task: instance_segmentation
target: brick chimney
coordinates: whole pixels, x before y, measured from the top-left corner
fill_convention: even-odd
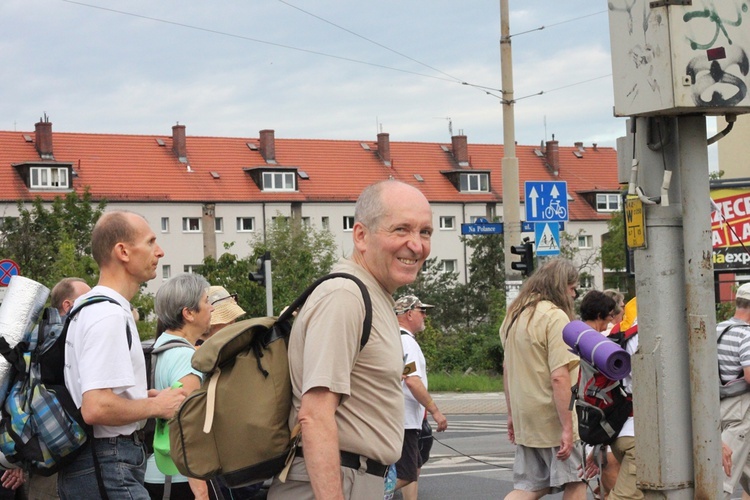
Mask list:
[[[274,130],[267,129],[259,131],[259,150],[264,159],[268,163],[276,163],[275,152],[275,145]]]
[[[462,134],[458,135],[452,137],[452,151],[455,161],[461,166],[468,166],[469,164],[467,141],[467,136]]]
[[[54,159],[53,154],[52,124],[49,120],[46,113],[35,126],[35,145],[39,154],[42,159]]]
[[[546,156],[547,164],[553,175],[558,176],[559,174],[559,145],[558,141],[553,139],[554,140],[547,141],[546,148]]]
[[[391,157],[390,148],[389,133],[382,132],[377,134],[378,148],[378,154],[386,166],[391,166]]]
[[[597,143],[593,143],[593,149],[594,151],[598,151],[598,145]]]
[[[187,161],[186,140],[185,125],[178,124],[172,127],[172,132],[173,144],[172,149],[175,154],[182,163],[186,163]]]

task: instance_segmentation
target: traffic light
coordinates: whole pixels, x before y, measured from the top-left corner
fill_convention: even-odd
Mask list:
[[[521,272],[523,276],[528,276],[533,273],[534,267],[534,241],[529,241],[528,237],[523,239],[523,244],[515,246],[511,246],[511,253],[515,255],[521,255],[520,262],[511,262],[511,268]]]
[[[266,252],[264,255],[257,259],[258,269],[255,273],[251,272],[248,277],[250,281],[253,281],[257,283],[261,286],[265,287],[266,283],[265,261],[271,261],[270,252]]]

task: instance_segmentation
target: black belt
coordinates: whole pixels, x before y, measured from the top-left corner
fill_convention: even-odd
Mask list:
[[[100,441],[108,441],[114,444],[119,439],[131,440],[138,444],[145,442],[145,432],[142,430],[138,430],[128,435],[120,435],[115,437],[95,438],[93,439]]]
[[[357,470],[360,469],[361,461],[361,456],[357,454],[345,451],[340,451],[340,462],[341,466]],[[366,468],[365,472],[372,475],[384,478],[388,472],[389,466],[380,463],[370,458],[366,458]],[[295,454],[296,457],[304,458],[303,449],[302,447],[297,447]]]

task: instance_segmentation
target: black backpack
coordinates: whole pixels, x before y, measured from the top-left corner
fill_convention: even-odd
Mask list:
[[[158,360],[158,355],[172,348],[179,347],[193,347],[187,340],[173,339],[168,341],[154,349],[155,339],[148,339],[141,342],[142,349],[145,357],[147,380],[147,389],[155,389],[155,379],[156,367]],[[147,456],[153,453],[153,444],[156,428],[156,418],[149,418],[142,429],[144,436],[144,443],[146,447]]]

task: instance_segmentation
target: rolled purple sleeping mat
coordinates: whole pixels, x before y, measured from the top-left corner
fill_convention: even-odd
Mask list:
[[[571,347],[573,352],[592,365],[603,374],[612,380],[620,380],[630,374],[631,368],[631,361],[630,354],[618,345],[580,320],[574,320],[563,328],[563,339],[567,345]]]

